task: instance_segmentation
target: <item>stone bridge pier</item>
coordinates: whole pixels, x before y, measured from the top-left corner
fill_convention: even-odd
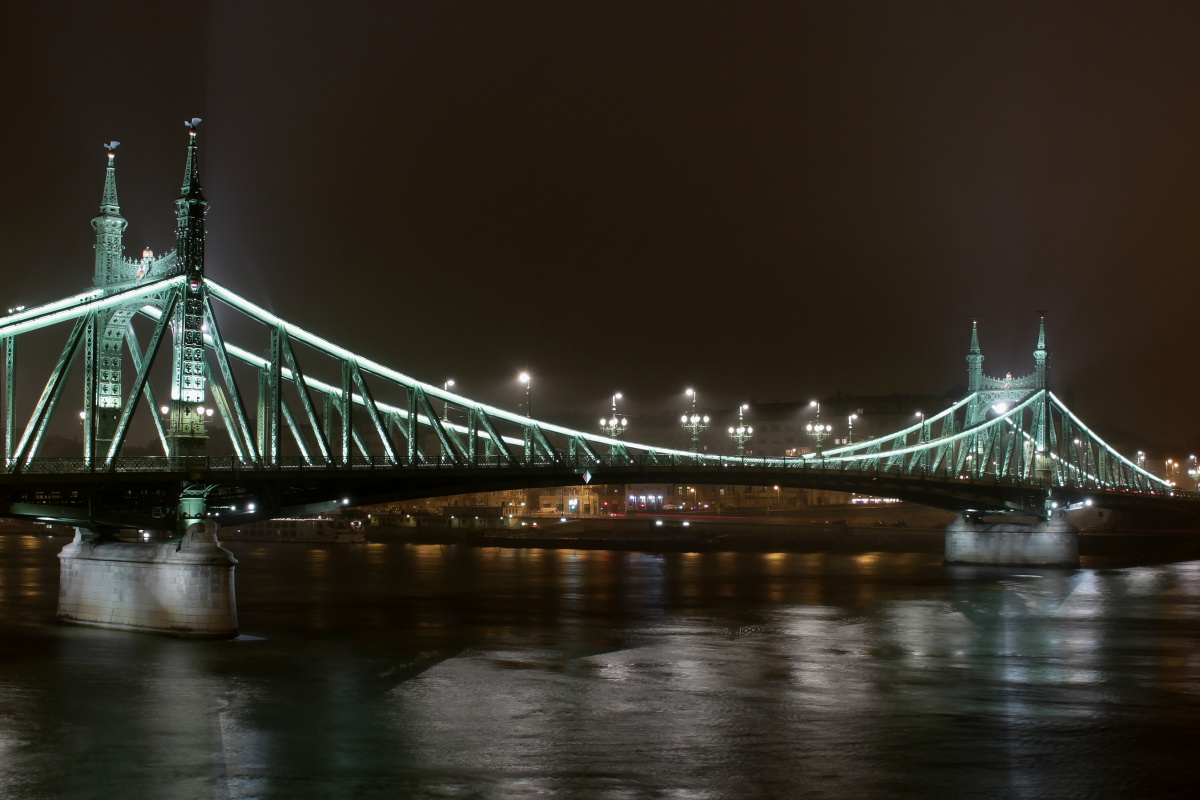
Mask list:
[[[1060,513],[1049,520],[1034,522],[984,522],[981,518],[960,514],[946,529],[944,558],[945,564],[964,565],[1042,566],[1070,568],[1079,568],[1078,529],[1067,523]]]
[[[167,542],[128,543],[78,527],[74,540],[60,552],[60,581],[57,619],[63,623],[140,632],[159,633],[191,638],[231,638],[238,635],[234,577],[235,558],[217,540],[218,526],[210,520],[197,519],[203,512],[203,499],[187,498],[179,505],[182,535]]]

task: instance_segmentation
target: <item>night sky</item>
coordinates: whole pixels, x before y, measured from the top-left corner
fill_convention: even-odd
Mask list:
[[[312,331],[432,384],[453,376],[464,394],[516,409],[519,369],[534,373],[536,412],[602,411],[618,389],[630,414],[684,409],[683,388],[695,385],[707,408],[844,393],[941,393],[964,383],[970,318],[978,315],[987,373],[1031,373],[1039,310],[1046,310],[1052,381],[1087,422],[1179,446],[1200,435],[1194,345],[1200,223],[1200,3],[1031,3],[488,2],[272,3],[23,4],[7,10],[0,51],[5,76],[0,305],[36,304],[89,288],[93,272],[92,227],[103,185],[104,141],[119,139],[118,178],[128,253],[172,248],[188,118],[199,116],[208,223],[207,275]]]

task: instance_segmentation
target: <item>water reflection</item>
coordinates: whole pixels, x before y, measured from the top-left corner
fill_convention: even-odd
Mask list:
[[[0,537],[0,796],[41,797],[518,797],[542,794],[589,797],[900,796],[1173,796],[1194,782],[1200,657],[1195,631],[1200,595],[1200,563],[1073,571],[945,569],[933,555],[713,554],[656,555],[590,551],[477,549],[455,546],[250,544],[236,546],[242,641],[201,643],[52,626],[59,542]]]

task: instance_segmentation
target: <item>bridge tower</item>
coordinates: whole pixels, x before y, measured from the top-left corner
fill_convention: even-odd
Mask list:
[[[183,302],[179,305],[172,323],[172,331],[175,339],[168,438],[172,456],[193,456],[206,454],[207,437],[203,407],[206,398],[204,348],[204,256],[205,218],[208,206],[200,185],[197,131],[200,119],[195,118],[185,123],[188,129],[187,156],[180,197],[175,201],[176,227],[176,256],[178,268],[186,278]]]
[[[87,331],[88,348],[87,356],[96,360],[98,369],[95,380],[86,387],[84,402],[85,415],[94,415],[94,442],[87,443],[94,448],[97,444],[101,450],[114,436],[122,403],[121,358],[123,337],[127,328],[129,315],[120,311],[114,314],[97,316],[89,320]],[[120,282],[128,270],[124,255],[123,234],[129,223],[120,214],[115,171],[115,152],[120,143],[114,141],[104,146],[107,151],[107,168],[99,215],[92,220],[92,227],[96,232],[94,285],[104,287]]]
[[[106,286],[116,280],[123,258],[123,234],[128,225],[127,220],[121,216],[116,185],[115,166],[115,151],[120,142],[114,142],[105,146],[107,150],[107,164],[105,181],[100,208],[100,214],[91,221],[92,227],[96,232],[94,285],[99,286]]]
[[[984,379],[982,368],[984,357],[981,353],[978,336],[978,325],[976,319],[972,319],[972,329],[969,354],[965,357],[968,362],[968,392],[974,396],[982,387]],[[986,411],[981,412],[979,408],[980,402],[976,399],[969,404],[967,417],[969,423],[978,421]]]
[[[1038,403],[1035,412],[1037,419],[1035,438],[1036,446],[1035,474],[1040,478],[1049,480],[1053,468],[1047,445],[1047,433],[1050,429],[1049,409],[1043,395],[1042,401]],[[1039,322],[1039,333],[1037,346],[1033,354],[1035,361],[1034,385],[1041,391],[1047,388],[1047,365],[1049,355],[1045,346],[1045,322],[1043,314]]]

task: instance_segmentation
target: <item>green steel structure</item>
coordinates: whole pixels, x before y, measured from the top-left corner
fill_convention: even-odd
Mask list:
[[[1048,387],[1044,319],[1029,376],[996,378],[985,375],[976,324],[972,329],[968,364],[969,394],[949,408],[890,435],[797,457],[761,458],[677,450],[574,430],[480,402],[392,369],[289,322],[204,275],[205,200],[200,186],[196,118],[188,127],[186,167],[178,200],[176,249],[161,256],[125,257],[115,169],[115,142],[110,145],[96,237],[95,281],[90,291],[0,318],[5,357],[3,470],[0,474],[0,514],[102,526],[173,527],[183,505],[194,520],[197,496],[228,519],[243,520],[405,497],[587,482],[673,482],[805,486],[900,497],[965,512],[1031,514],[1046,518],[1057,508],[1093,499],[1097,504],[1172,503],[1200,509],[1200,502],[1121,455],[1086,426]],[[17,348],[21,335],[52,328],[65,330],[65,342],[27,418],[18,414]],[[66,405],[62,397],[81,356],[83,448],[78,458],[41,458],[39,453],[54,420]],[[123,456],[123,447],[139,409],[156,431],[162,456]],[[208,428],[215,414],[228,434],[227,452],[212,452]],[[258,345],[233,342],[223,331],[256,329]],[[154,369],[164,348],[171,350],[168,376]],[[143,349],[133,324],[151,331]]]

